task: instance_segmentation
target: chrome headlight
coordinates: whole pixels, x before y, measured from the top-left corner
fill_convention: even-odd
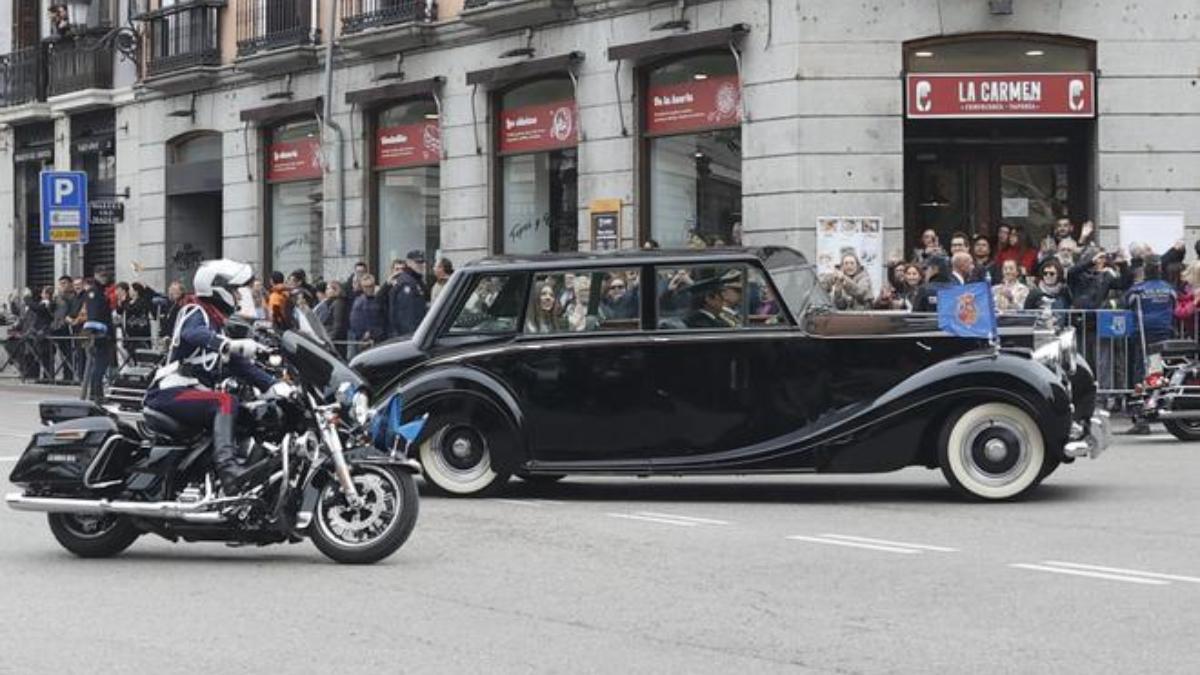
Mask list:
[[[1033,351],[1033,358],[1037,361],[1053,371],[1057,371],[1061,363],[1062,355],[1062,349],[1058,341],[1056,340],[1047,343],[1039,347]]]
[[[349,414],[352,421],[359,425],[366,425],[370,415],[369,396],[364,392],[358,391],[353,394],[349,408]]]
[[[1060,353],[1060,362],[1067,372],[1073,374],[1075,370],[1076,344],[1075,337],[1075,329],[1070,327],[1065,329],[1057,336],[1056,340]]]

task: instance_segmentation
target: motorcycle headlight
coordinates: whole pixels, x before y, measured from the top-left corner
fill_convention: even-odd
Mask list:
[[[366,425],[370,414],[369,397],[365,392],[359,391],[353,394],[349,408],[349,414],[351,419],[358,425]]]

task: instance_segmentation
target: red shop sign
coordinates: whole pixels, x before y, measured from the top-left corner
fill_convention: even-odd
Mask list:
[[[722,75],[675,84],[652,86],[648,88],[646,99],[646,132],[652,134],[679,133],[736,126],[741,123],[741,89],[736,75]]]
[[[284,141],[269,145],[267,151],[268,157],[267,180],[273,182],[314,179],[322,177],[322,169],[320,161],[320,143],[318,139],[306,138],[295,141]]]
[[[531,152],[575,146],[578,141],[578,123],[574,99],[533,105],[501,110],[500,117],[499,151],[503,153]]]
[[[419,123],[400,125],[382,128],[377,131],[375,149],[375,167],[384,169],[438,163],[441,152],[440,128],[437,121],[425,121]]]
[[[1090,72],[1070,73],[999,73],[977,74],[908,74],[907,79],[907,117],[912,118],[1064,118],[1068,117],[1089,118],[1095,116],[1094,74]]]

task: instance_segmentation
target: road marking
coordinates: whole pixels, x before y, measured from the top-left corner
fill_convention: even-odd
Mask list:
[[[608,513],[609,517],[671,525],[689,527],[693,527],[699,525],[700,523],[695,522],[662,518],[632,514]]]
[[[920,549],[904,548],[893,546],[878,545],[852,541],[794,535],[787,537],[787,539],[808,542],[842,546],[887,552],[905,554],[916,554],[921,553]]]
[[[688,522],[694,522],[698,524],[725,525],[729,525],[728,521],[679,515],[642,511],[639,515],[666,519],[670,519]]]
[[[1070,568],[1136,576],[1173,581],[1179,581],[1191,583],[1200,583],[1200,578],[1120,568],[1056,561],[1043,561],[1044,564]]]
[[[1151,585],[1166,585],[1170,582],[1162,580],[1139,577],[1126,576],[1076,569],[1033,564],[1015,563],[1009,567],[1062,574],[1081,576],[1132,583]]]
[[[15,462],[19,460],[19,457],[0,457],[0,463],[9,462]]]
[[[6,431],[0,431],[0,436],[22,439],[29,439],[34,433],[22,433]]]
[[[492,501],[495,501],[510,504],[531,507],[540,508],[548,504],[552,505],[557,504],[561,504],[561,502],[555,502],[546,500],[530,499],[497,498]]]
[[[936,552],[956,552],[960,550],[955,548],[922,544],[918,544],[871,538],[847,535],[825,533],[819,536],[822,537],[888,546],[931,551]]]

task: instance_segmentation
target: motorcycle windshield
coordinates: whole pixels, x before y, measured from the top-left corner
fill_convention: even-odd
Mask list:
[[[343,383],[348,382],[356,389],[365,388],[366,382],[345,364],[332,352],[314,338],[297,330],[290,330],[284,333],[280,341],[280,346],[287,359],[298,371],[303,381],[321,390],[325,399],[330,400]]]

